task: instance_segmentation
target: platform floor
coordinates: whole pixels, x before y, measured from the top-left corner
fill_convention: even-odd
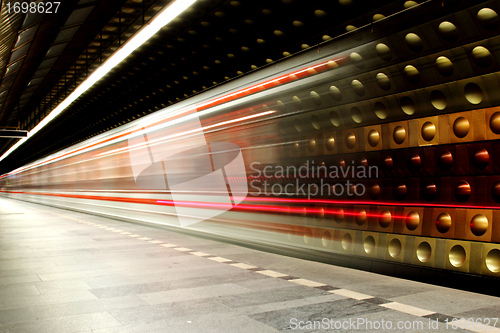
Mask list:
[[[376,331],[415,332],[457,331],[452,326],[453,318],[474,319],[474,324],[469,320],[467,331],[483,331],[479,321],[497,327],[484,332],[500,332],[494,318],[500,317],[500,298],[456,290],[272,254],[145,226],[8,199],[0,198],[0,332],[255,332],[295,331],[300,332],[372,332]]]

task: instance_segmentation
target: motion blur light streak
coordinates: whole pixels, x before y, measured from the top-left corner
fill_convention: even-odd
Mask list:
[[[97,156],[106,156],[111,155],[117,153],[139,149],[147,145],[152,146],[156,144],[160,144],[172,139],[190,134],[196,133],[202,131],[212,128],[234,123],[242,121],[260,117],[271,114],[277,112],[273,110],[257,114],[243,117],[203,127],[180,133],[178,133],[161,138],[150,140],[149,139],[147,143],[143,143],[114,150],[96,155]],[[166,123],[164,127],[170,126],[172,125]]]

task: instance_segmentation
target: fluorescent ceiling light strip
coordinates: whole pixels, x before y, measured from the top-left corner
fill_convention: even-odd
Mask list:
[[[90,88],[111,70],[127,57],[162,28],[194,3],[197,0],[177,0],[161,11],[151,22],[145,26],[133,37],[123,45],[108,59],[99,67],[83,82],[62,102],[46,117],[36,126],[29,132],[27,138],[22,138],[0,157],[0,162],[4,159],[31,137],[39,131],[69,106],[74,101]]]

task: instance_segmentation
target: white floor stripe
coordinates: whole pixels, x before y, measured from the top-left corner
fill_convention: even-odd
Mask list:
[[[151,240],[151,238],[145,237],[141,237],[137,239],[141,240]]]
[[[424,316],[436,313],[436,312],[418,308],[396,302],[391,302],[393,303],[381,304],[380,306],[384,307],[401,312],[411,314],[417,316]]]
[[[140,235],[132,234],[127,236],[132,237],[136,238],[134,237],[140,237]]]
[[[285,274],[270,270],[264,270],[262,271],[256,271],[257,273],[277,278],[280,277],[288,276],[289,275]]]
[[[178,245],[171,244],[167,244],[163,243],[165,244],[160,244],[161,246],[169,248],[175,247]]]
[[[158,244],[163,243],[163,241],[157,240],[152,240],[148,242],[151,242],[149,243]]]
[[[224,263],[224,262],[228,262],[232,261],[232,260],[220,257],[211,257],[213,258],[208,258],[208,259],[219,262]]]
[[[296,283],[302,285],[310,287],[317,287],[324,286],[327,284],[320,283],[313,281],[305,279],[303,279],[299,278],[301,279],[296,279],[288,280],[288,281]]]
[[[250,265],[243,263],[232,263],[234,264],[229,264],[232,266],[244,269],[250,269],[257,268],[256,266]]]
[[[331,290],[328,292],[354,299],[361,300],[371,298],[373,298],[373,296],[368,295],[352,291],[345,289],[339,289],[335,290]]]
[[[207,256],[211,255],[206,253],[200,252],[190,252],[190,254],[202,257]]]

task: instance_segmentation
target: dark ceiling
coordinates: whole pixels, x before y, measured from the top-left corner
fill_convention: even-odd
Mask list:
[[[418,3],[414,1],[362,0],[197,0],[194,5],[169,24],[78,99],[59,116],[0,163],[0,174],[143,116],[227,81],[344,34],[351,29],[366,25]],[[31,130],[109,56],[167,4],[169,0],[63,0],[57,14],[7,15],[7,1],[2,4],[2,23],[11,34],[1,35],[0,66],[2,77],[0,88],[0,128],[16,128]],[[0,139],[0,156],[12,146],[17,139]]]

